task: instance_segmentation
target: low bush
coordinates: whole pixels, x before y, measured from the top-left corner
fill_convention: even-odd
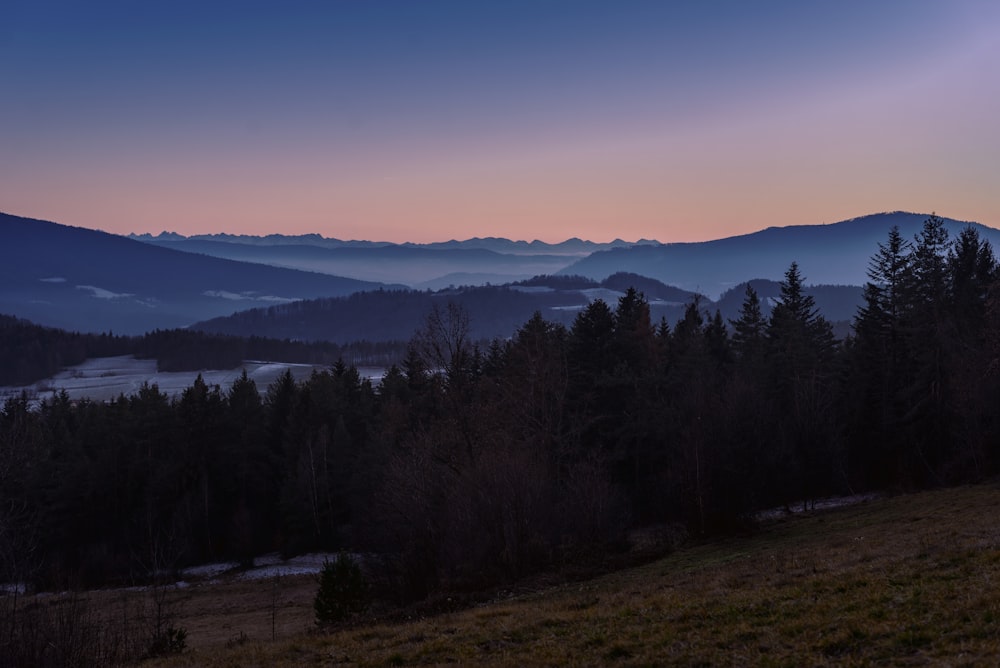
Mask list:
[[[314,600],[316,623],[322,625],[345,620],[352,615],[364,611],[367,601],[367,584],[357,562],[345,553],[340,553],[335,561],[325,560],[323,568],[319,576],[319,588]]]

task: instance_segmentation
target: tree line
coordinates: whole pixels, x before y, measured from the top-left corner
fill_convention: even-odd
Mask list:
[[[132,354],[141,359],[156,359],[158,370],[163,372],[237,368],[247,360],[262,360],[321,365],[329,365],[342,358],[358,365],[387,365],[402,358],[406,348],[406,341],[369,341],[361,339],[345,344],[322,341],[309,342],[253,336],[242,337],[183,329],[157,330],[138,336],[115,335],[111,332],[96,334],[73,332],[41,326],[13,316],[0,314],[0,386],[24,386],[52,376],[65,368],[77,365],[90,358]]]
[[[541,275],[521,281],[501,285],[461,286],[437,290],[379,290],[360,292],[348,296],[311,299],[247,310],[193,324],[190,328],[217,334],[246,335],[252,333],[270,338],[344,343],[361,339],[377,341],[408,341],[431,309],[455,302],[470,315],[470,336],[487,346],[491,338],[507,338],[537,311],[541,311],[547,320],[570,327],[578,310],[586,306],[594,296],[606,295],[608,291],[623,293],[630,286],[643,293],[649,305],[652,319],[675,322],[684,314],[685,304],[697,297],[705,309],[720,309],[725,317],[734,317],[744,296],[740,285],[723,293],[716,302],[690,291],[667,285],[657,280],[627,272],[619,272],[599,281],[575,275]],[[807,292],[815,298],[828,318],[842,324],[842,337],[861,299],[861,286],[808,286]],[[777,281],[754,279],[753,283],[762,297],[777,295]]]
[[[632,287],[613,306],[597,299],[581,310],[569,327],[534,315],[510,339],[475,344],[466,311],[454,304],[433,308],[399,364],[391,366],[377,387],[341,361],[299,383],[286,373],[262,393],[245,374],[228,388],[210,387],[200,378],[174,400],[152,386],[108,403],[72,402],[63,394],[31,410],[25,397],[8,399],[0,415],[0,539],[5,577],[46,587],[130,580],[159,569],[219,559],[247,560],[263,552],[353,549],[377,555],[382,582],[400,598],[418,598],[442,586],[485,586],[579,558],[621,549],[633,527],[673,525],[701,534],[745,527],[760,508],[809,502],[820,497],[876,489],[905,490],[977,480],[997,473],[1000,448],[997,363],[1000,358],[1000,290],[992,248],[970,228],[951,241],[935,216],[914,240],[903,240],[896,229],[877,250],[851,336],[839,342],[803,287],[804,277],[794,262],[785,274],[779,299],[768,316],[749,285],[738,317],[728,322],[693,299],[678,322],[653,321],[644,295]]]

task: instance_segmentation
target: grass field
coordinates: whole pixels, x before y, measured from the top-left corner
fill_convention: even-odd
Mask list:
[[[841,665],[1000,665],[1000,489],[995,483],[895,497],[770,523],[751,536],[687,544],[665,559],[587,581],[560,585],[448,613],[394,623],[371,620],[328,632],[312,631],[311,600],[316,584],[309,578],[288,578],[277,590],[268,582],[193,587],[178,593],[178,624],[188,628],[190,648],[184,654],[143,665],[169,666],[426,665],[457,663],[467,665],[751,665],[774,666]],[[277,641],[271,641],[271,611],[275,612]]]

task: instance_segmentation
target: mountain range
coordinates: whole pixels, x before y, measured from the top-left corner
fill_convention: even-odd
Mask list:
[[[362,292],[345,297],[315,299],[251,310],[194,324],[190,328],[213,334],[240,336],[254,335],[301,341],[329,341],[340,344],[362,340],[376,342],[409,340],[423,324],[428,313],[435,307],[443,308],[450,302],[460,305],[469,317],[469,337],[478,341],[509,337],[538,311],[547,321],[570,326],[579,312],[595,299],[602,299],[614,309],[628,287],[636,287],[649,301],[652,321],[673,324],[682,316],[687,305],[697,299],[706,320],[718,310],[725,319],[736,319],[745,298],[746,284],[734,287],[716,301],[635,274],[617,273],[598,283],[581,277],[542,276],[516,284],[500,286],[468,286],[440,291],[386,290]],[[862,298],[862,288],[855,286],[809,286],[805,291],[814,297],[818,308],[832,321],[840,323],[837,333],[844,336]],[[780,283],[758,278],[750,282],[762,300],[762,310],[766,316],[780,295]]]
[[[185,327],[195,321],[263,305],[326,296],[344,295],[384,285],[323,274],[222,259],[155,246],[113,234],[0,213],[0,311],[44,325],[79,331],[137,334],[159,328]]]
[[[792,261],[797,262],[807,284],[864,285],[869,260],[880,243],[885,241],[891,227],[898,226],[904,239],[912,240],[929,216],[921,213],[893,212],[865,216],[827,225],[807,225],[769,228],[750,234],[703,242],[647,245],[598,251],[563,268],[558,273],[600,279],[616,271],[628,271],[715,298],[734,285],[752,278],[780,280]],[[952,239],[970,224],[995,248],[1000,247],[1000,230],[975,223],[942,218]]]
[[[157,235],[147,233],[127,235],[132,239],[153,243],[190,240],[209,241],[268,246],[275,245],[308,245],[329,248],[376,248],[396,245],[434,249],[479,249],[518,255],[534,255],[541,254],[583,256],[599,250],[660,242],[642,239],[636,242],[627,242],[619,239],[606,243],[595,242],[574,237],[558,243],[548,243],[540,241],[513,240],[497,237],[475,237],[464,240],[453,240],[421,244],[412,242],[396,243],[365,240],[344,240],[326,237],[318,234],[289,235],[275,234],[264,235],[200,234],[187,236],[165,231]]]
[[[651,300],[655,317],[676,318],[686,301],[700,293],[703,307],[731,317],[744,295],[735,287],[750,279],[768,279],[757,284],[763,298],[776,298],[776,283],[793,260],[798,262],[807,284],[852,285],[851,289],[812,288],[828,320],[850,320],[858,303],[868,261],[894,224],[911,240],[928,214],[893,212],[861,217],[833,224],[769,228],[756,233],[697,243],[594,244],[573,238],[559,245],[490,238],[427,244],[397,244],[329,239],[316,235],[255,237],[227,235],[182,236],[168,233],[132,238],[0,213],[0,311],[45,325],[80,331],[136,334],[159,328],[186,327],[198,322],[218,332],[228,327],[219,319],[250,308],[263,315],[268,307],[309,299],[327,309],[339,308],[337,299],[360,293],[394,293],[393,299],[408,299],[410,306],[396,305],[380,316],[386,297],[358,297],[351,302],[356,314],[368,308],[373,313],[355,316],[355,323],[327,324],[326,336],[341,341],[346,334],[372,339],[372,331],[360,325],[378,318],[399,320],[394,327],[408,337],[417,324],[402,316],[429,300],[471,300],[473,295],[487,303],[522,304],[502,317],[486,309],[482,317],[494,321],[490,335],[506,335],[538,309],[554,320],[567,323],[588,300],[601,296],[611,303],[628,286],[608,283],[609,277],[627,275]],[[953,237],[970,224],[995,246],[1000,243],[1000,231],[974,223],[943,219]],[[571,291],[565,283],[531,283],[530,277],[550,274],[563,277],[583,276],[592,283]],[[464,286],[508,285],[503,297],[491,302],[500,289],[477,292]],[[280,336],[314,338],[310,324],[299,333],[290,328]],[[272,313],[304,312],[313,306],[289,306]],[[233,333],[258,333],[241,325]],[[660,295],[670,285],[673,296]]]
[[[303,243],[283,243],[268,244],[189,238],[176,239],[156,237],[142,241],[155,246],[216,257],[350,277],[354,279],[387,283],[400,283],[419,288],[439,288],[454,284],[503,283],[526,279],[535,275],[555,273],[580,257],[573,255],[501,253],[491,249],[472,246],[384,245],[339,246],[333,247]]]

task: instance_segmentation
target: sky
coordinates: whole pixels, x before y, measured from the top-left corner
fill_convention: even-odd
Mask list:
[[[0,5],[0,211],[118,233],[321,234],[330,238],[425,242],[488,236],[553,242],[569,238],[692,241],[742,234],[775,225],[828,223],[885,210],[929,212],[1000,228],[1000,4],[992,0],[771,1],[397,0],[187,2],[5,0]]]

